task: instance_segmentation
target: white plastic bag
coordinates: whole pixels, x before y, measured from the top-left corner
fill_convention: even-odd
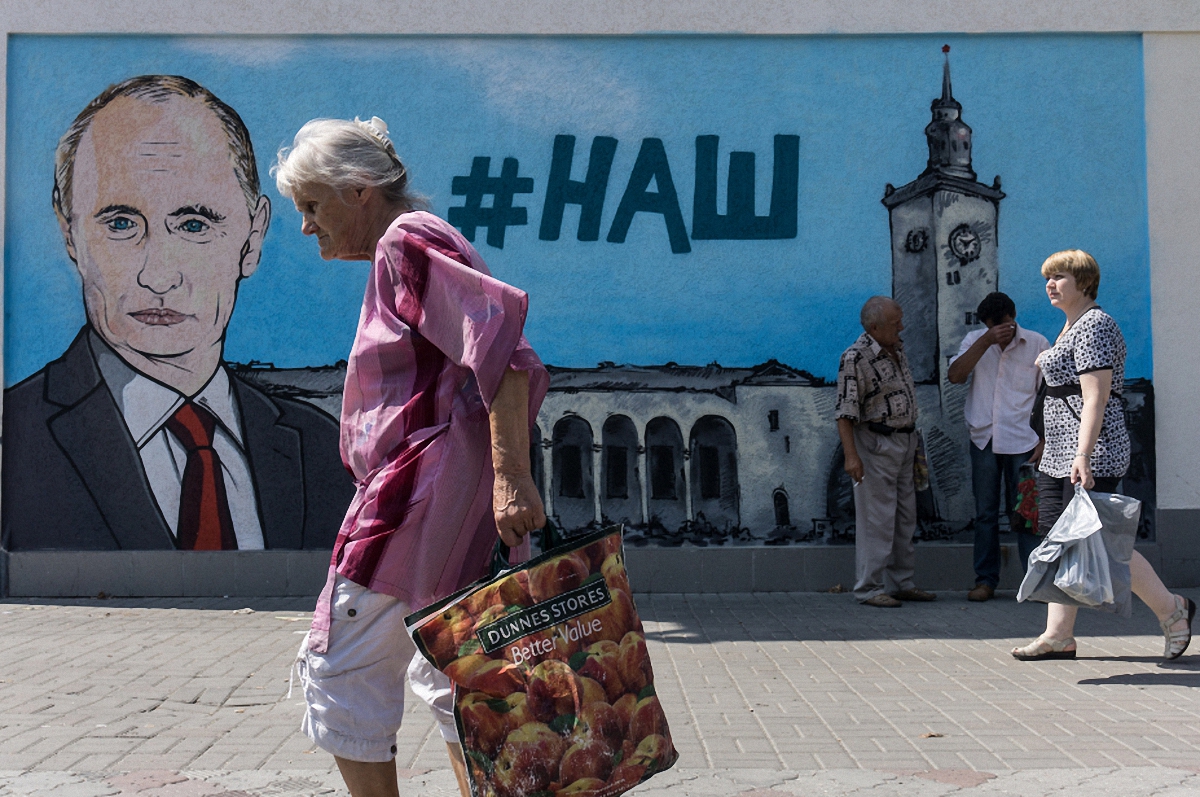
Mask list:
[[[1018,592],[1018,601],[1030,600],[1096,608],[1129,617],[1132,605],[1129,568],[1140,512],[1140,501],[1114,493],[1089,493],[1076,484],[1076,494],[1040,545],[1030,554],[1027,573]]]
[[[1066,594],[1083,605],[1093,607],[1113,602],[1113,588],[1107,553],[1100,530],[1101,525],[1092,501],[1083,489],[1077,488],[1076,496],[1070,503],[1081,506],[1076,518],[1078,528],[1095,528],[1081,538],[1074,539],[1063,550],[1054,584]],[[1077,533],[1077,528],[1073,528],[1068,532],[1064,530],[1064,535]]]

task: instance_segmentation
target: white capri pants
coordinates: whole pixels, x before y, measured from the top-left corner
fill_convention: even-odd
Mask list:
[[[323,654],[308,650],[308,635],[300,647],[297,663],[307,705],[301,728],[318,747],[344,759],[361,762],[386,762],[392,760],[397,752],[396,735],[402,721],[405,695],[404,684],[406,671],[414,693],[429,705],[445,740],[456,744],[459,739],[453,715],[453,684],[418,653],[403,620],[411,611],[408,605],[394,597],[370,590],[338,575],[332,601],[328,652]]]

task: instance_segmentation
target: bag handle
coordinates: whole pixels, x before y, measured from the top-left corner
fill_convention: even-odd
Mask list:
[[[510,547],[497,536],[493,551],[490,568],[490,575],[494,577],[503,571],[511,568],[513,566],[509,563]],[[566,536],[548,517],[542,530],[541,547],[543,552],[559,547],[566,541]]]

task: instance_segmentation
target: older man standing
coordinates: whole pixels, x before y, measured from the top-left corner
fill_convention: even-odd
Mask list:
[[[856,525],[856,572],[855,597],[864,605],[892,608],[902,606],[901,601],[932,601],[936,595],[916,588],[913,582],[915,559],[913,543],[916,515],[913,463],[917,446],[916,427],[917,407],[914,383],[903,350],[900,333],[903,329],[903,309],[890,298],[875,295],[866,301],[859,315],[864,332],[842,355],[838,373],[837,425],[844,452],[845,470],[854,482]]]

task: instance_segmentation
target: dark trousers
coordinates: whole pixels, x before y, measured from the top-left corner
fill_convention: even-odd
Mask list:
[[[1038,523],[1039,533],[1044,536],[1051,529],[1075,494],[1075,489],[1068,477],[1058,478],[1039,472],[1037,476],[1038,502]],[[1110,493],[1116,492],[1122,477],[1095,477],[1092,491]]]
[[[973,487],[976,509],[974,547],[974,565],[977,584],[985,583],[995,588],[998,584],[1000,569],[999,518],[1002,511],[1008,516],[1016,505],[1020,466],[1029,460],[1032,451],[1021,454],[995,454],[990,440],[983,450],[970,443]],[[1029,554],[1040,542],[1034,534],[1018,530],[1017,541],[1023,572],[1026,567]]]

